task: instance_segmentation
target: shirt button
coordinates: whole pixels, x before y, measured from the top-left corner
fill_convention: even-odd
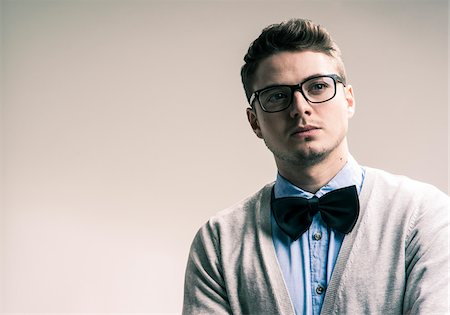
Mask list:
[[[322,236],[323,235],[319,232],[315,232],[313,235],[313,239],[317,241],[320,240],[321,240]]]
[[[319,284],[316,288],[316,290],[315,290],[317,294],[321,295],[324,291],[325,290],[324,287],[323,287],[320,285]]]

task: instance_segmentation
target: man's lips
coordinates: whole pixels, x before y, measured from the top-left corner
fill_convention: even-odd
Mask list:
[[[291,133],[291,135],[302,135],[311,134],[320,129],[321,128],[311,125],[307,125],[303,126],[300,126],[295,128]]]

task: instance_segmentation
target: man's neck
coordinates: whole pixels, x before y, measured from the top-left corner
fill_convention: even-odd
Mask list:
[[[308,192],[315,193],[324,186],[344,167],[348,160],[348,152],[335,156],[330,156],[319,163],[310,166],[294,165],[289,165],[289,167],[283,163],[277,163],[279,173],[294,185]]]

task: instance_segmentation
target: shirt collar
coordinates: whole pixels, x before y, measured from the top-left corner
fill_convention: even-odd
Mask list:
[[[310,198],[314,196],[320,197],[325,194],[333,190],[354,185],[355,185],[359,193],[363,183],[364,177],[364,170],[356,161],[349,153],[348,161],[344,166],[326,185],[321,188],[314,194],[303,190],[290,182],[278,173],[274,188],[275,198],[288,197],[299,197]]]

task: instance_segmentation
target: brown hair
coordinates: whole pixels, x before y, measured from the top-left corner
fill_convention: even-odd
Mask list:
[[[346,78],[344,65],[341,56],[340,50],[336,43],[332,40],[331,36],[325,28],[312,22],[313,21],[302,19],[292,19],[278,24],[274,24],[264,28],[260,36],[252,42],[244,59],[245,64],[241,67],[241,78],[248,101],[253,93],[251,86],[255,73],[260,62],[264,59],[279,52],[288,51],[311,51],[320,52],[336,59],[339,74],[345,82]]]

